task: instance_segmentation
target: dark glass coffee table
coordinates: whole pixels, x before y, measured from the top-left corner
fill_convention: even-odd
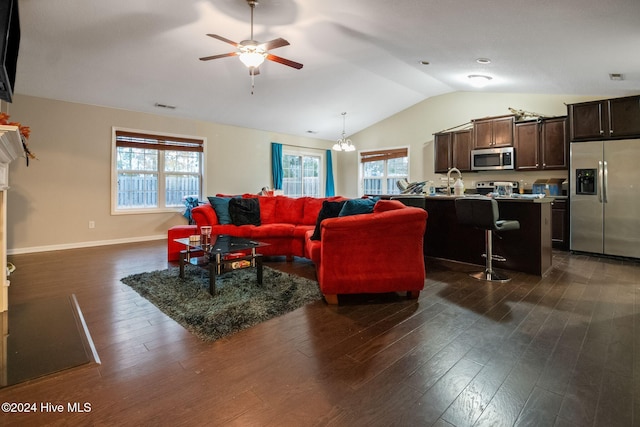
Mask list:
[[[209,244],[202,245],[200,241],[193,242],[188,238],[174,239],[178,243],[183,244],[186,248],[180,252],[179,264],[180,268],[180,277],[184,279],[184,267],[186,263],[209,268],[209,292],[214,296],[216,292],[216,277],[224,273],[245,268],[256,268],[258,284],[262,284],[263,271],[261,254],[256,253],[256,248],[268,245],[269,244],[254,240],[226,235],[212,235]]]

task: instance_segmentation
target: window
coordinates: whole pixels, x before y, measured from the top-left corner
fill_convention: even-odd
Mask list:
[[[195,196],[200,199],[203,179],[203,140],[165,135],[159,135],[119,130],[115,130],[114,139],[112,198],[112,213],[130,213],[174,211],[176,207],[184,206],[184,196]]]
[[[323,193],[322,177],[323,173],[322,164],[323,166],[323,156],[318,154],[311,154],[288,150],[283,153],[283,191],[285,195],[292,197],[300,197],[304,196],[315,197],[322,197]]]
[[[370,195],[393,194],[400,194],[400,190],[397,186],[397,182],[402,179],[408,179],[408,148],[400,148],[365,152],[360,153],[361,161],[361,167],[360,176],[362,177],[361,186],[363,194]]]

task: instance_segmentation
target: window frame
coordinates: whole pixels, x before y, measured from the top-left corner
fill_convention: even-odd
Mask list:
[[[206,137],[151,131],[118,127],[112,127],[111,150],[111,199],[110,203],[111,215],[145,214],[182,212],[184,207],[171,206],[169,207],[163,206],[144,208],[118,208],[118,178],[117,149],[118,148],[117,139],[117,134],[126,134],[151,137],[150,139],[163,139],[179,141],[199,141],[201,146],[200,157],[200,193],[196,196],[201,200],[203,194],[206,194],[206,179],[207,139]],[[150,172],[158,175],[158,205],[162,204],[166,196],[165,177],[176,173],[164,171],[164,156],[160,155],[158,159],[158,167],[156,171]],[[164,151],[198,151],[196,150],[168,150],[160,148],[160,154]],[[159,148],[150,143],[147,148],[154,149]],[[142,148],[145,143],[140,143]]]
[[[282,160],[284,163],[284,158],[288,155],[292,156],[307,157],[319,157],[320,161],[319,170],[319,196],[305,196],[301,195],[296,197],[325,197],[326,187],[326,150],[322,150],[304,147],[287,146],[283,144]],[[283,169],[284,171],[284,164]]]
[[[387,187],[387,182],[389,178],[396,178],[388,176],[388,160],[396,158],[407,158],[407,174],[406,179],[409,180],[410,174],[410,146],[402,146],[398,147],[381,148],[368,150],[363,150],[358,152],[359,160],[359,182],[358,189],[360,198],[365,195],[364,186],[364,163],[380,160],[384,160],[384,175],[378,178],[382,181],[382,195],[393,194],[401,194],[396,192],[391,193]],[[394,189],[394,191],[399,191],[398,189]]]

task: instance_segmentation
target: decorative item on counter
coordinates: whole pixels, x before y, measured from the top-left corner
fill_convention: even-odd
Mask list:
[[[10,116],[6,113],[2,112],[0,115],[0,125],[17,126],[18,127],[21,138],[26,160],[26,164],[28,167],[30,159],[38,159],[30,150],[28,146],[27,141],[30,136],[31,130],[29,126],[24,126],[17,122],[9,122]]]
[[[525,184],[524,180],[520,180],[519,183],[519,194],[524,194],[525,192]]]
[[[457,168],[453,167],[448,170],[447,175],[447,179],[448,183],[447,188],[447,195],[451,196],[451,175],[453,172],[457,173],[458,177],[458,181],[460,181],[459,185],[456,180],[456,183],[454,183],[454,194],[459,196],[463,195],[464,191],[464,184],[462,181],[462,175],[461,171]],[[460,192],[460,190],[456,188],[456,184],[462,189]]]
[[[495,191],[499,197],[511,197],[513,193],[513,183],[511,182],[495,182],[494,187],[495,185]]]
[[[534,182],[533,187],[533,194],[544,194],[547,196],[558,196],[562,195],[562,186],[564,179],[560,178],[551,178],[547,179],[539,179]]]
[[[532,193],[535,194],[545,194],[547,180],[545,179],[537,179],[533,184],[532,189]]]
[[[435,185],[433,181],[428,181],[427,184],[428,194],[432,196],[435,195],[436,191],[435,189]]]
[[[462,179],[460,178],[458,178],[454,184],[454,195],[456,196],[460,196],[464,195],[464,191],[465,191],[464,187],[464,183]]]

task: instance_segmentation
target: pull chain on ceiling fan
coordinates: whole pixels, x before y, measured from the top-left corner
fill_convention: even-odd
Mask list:
[[[205,61],[232,56],[239,56],[240,60],[249,70],[252,81],[252,95],[254,84],[254,76],[260,74],[259,67],[266,59],[275,62],[297,69],[301,69],[303,64],[280,57],[269,53],[269,50],[289,45],[288,41],[282,38],[278,38],[264,43],[260,43],[254,39],[253,20],[254,22],[254,9],[258,4],[258,0],[246,0],[251,10],[251,31],[249,40],[244,40],[239,43],[234,42],[226,38],[216,34],[206,34],[211,37],[232,45],[236,47],[238,51],[205,57],[201,57],[200,60]]]

